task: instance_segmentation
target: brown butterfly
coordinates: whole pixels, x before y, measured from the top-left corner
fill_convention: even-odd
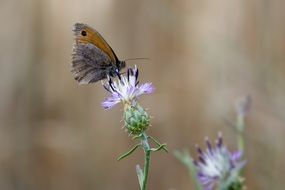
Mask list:
[[[72,62],[72,67],[71,72],[75,75],[75,79],[81,84],[86,84],[93,83],[106,78],[109,76],[114,77],[119,74],[120,70],[126,66],[125,61],[120,61],[112,49],[99,33],[94,29],[85,24],[80,23],[76,23],[73,30],[75,37],[75,42],[73,47]]]

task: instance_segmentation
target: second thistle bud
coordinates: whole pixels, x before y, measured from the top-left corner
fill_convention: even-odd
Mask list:
[[[124,117],[125,127],[127,130],[129,134],[138,135],[145,131],[149,126],[150,124],[150,118],[146,111],[142,108],[139,104],[133,105],[126,104],[125,106],[124,113]]]

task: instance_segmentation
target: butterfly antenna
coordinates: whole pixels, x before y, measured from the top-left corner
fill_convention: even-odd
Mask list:
[[[150,58],[128,58],[130,59],[125,59],[124,61],[137,60],[150,60]]]

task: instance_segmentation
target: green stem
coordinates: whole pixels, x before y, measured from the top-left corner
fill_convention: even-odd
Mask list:
[[[144,149],[145,157],[144,169],[143,174],[143,180],[141,190],[146,190],[146,187],[148,179],[148,174],[150,163],[150,151],[151,153],[150,147],[148,141],[148,137],[146,133],[142,133],[141,139],[142,141],[142,145]]]

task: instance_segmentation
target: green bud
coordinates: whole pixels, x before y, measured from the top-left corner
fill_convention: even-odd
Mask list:
[[[235,181],[230,184],[230,186],[226,189],[231,190],[245,190],[246,188],[244,184],[244,179],[240,177]]]
[[[139,104],[133,105],[126,104],[125,107],[124,112],[124,116],[125,128],[127,129],[128,133],[135,135],[138,135],[145,131],[149,126],[150,122],[150,118],[146,111],[142,108]]]

